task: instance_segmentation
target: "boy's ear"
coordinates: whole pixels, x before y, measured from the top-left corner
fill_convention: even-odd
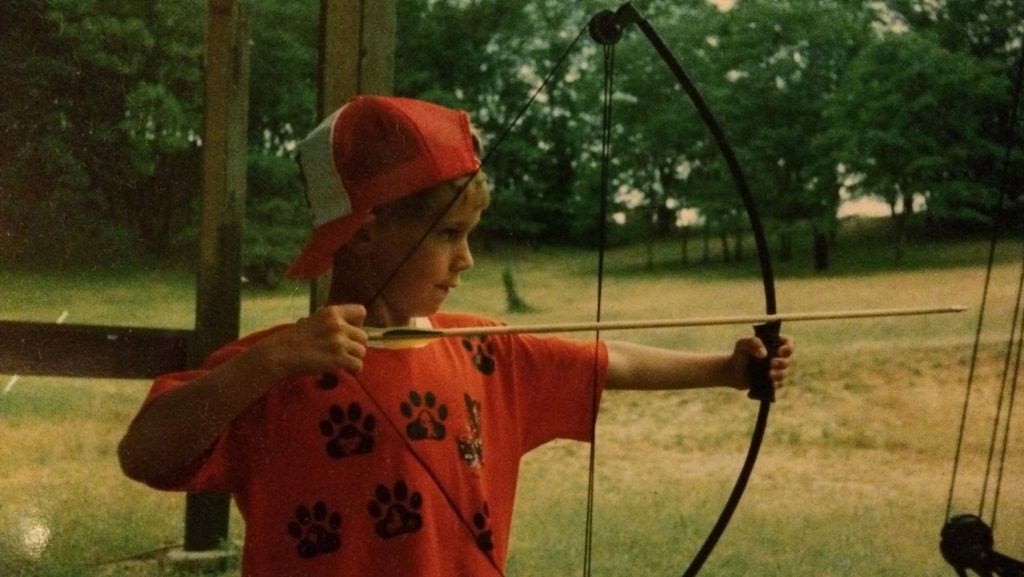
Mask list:
[[[371,214],[365,223],[357,230],[348,244],[349,249],[356,255],[367,254],[373,247],[378,237],[378,223],[375,215]]]

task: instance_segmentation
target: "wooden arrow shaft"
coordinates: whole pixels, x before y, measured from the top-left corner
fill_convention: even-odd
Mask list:
[[[758,324],[772,322],[788,322],[890,317],[956,313],[963,312],[967,308],[960,306],[874,309],[747,315],[616,321],[560,323],[466,327],[439,329],[396,328],[369,331],[369,341],[382,343],[424,341],[440,338],[527,333],[536,334],[593,331],[711,326],[739,324]]]

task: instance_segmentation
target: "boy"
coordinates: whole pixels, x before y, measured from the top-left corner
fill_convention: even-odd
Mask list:
[[[369,344],[365,327],[447,327],[495,324],[488,319],[438,312],[447,295],[474,264],[468,241],[490,199],[478,158],[479,148],[465,113],[410,99],[362,96],[353,99],[311,133],[299,149],[316,226],[313,236],[288,273],[294,278],[311,278],[334,269],[328,305],[298,322],[251,335],[216,352],[200,370],[159,377],[118,449],[125,474],[161,489],[231,492],[246,522],[242,572],[248,576],[324,575],[399,576],[503,575],[519,462],[524,453],[556,437],[590,441],[598,397],[604,388],[690,388],[716,385],[746,388],[745,370],[750,359],[766,355],[757,338],[739,339],[731,355],[693,355],[616,342],[595,344],[522,335],[438,340],[422,347],[391,350]],[[784,381],[794,345],[786,339],[770,370],[777,387]]]

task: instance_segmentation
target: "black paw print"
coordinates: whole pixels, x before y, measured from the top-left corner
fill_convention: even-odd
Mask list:
[[[445,404],[441,404],[435,408],[437,404],[436,397],[431,391],[422,396],[417,391],[410,391],[408,402],[402,402],[400,406],[401,413],[410,420],[407,426],[407,435],[412,440],[443,440],[446,435],[446,428],[443,422],[447,419],[448,409]]]
[[[492,375],[495,369],[494,350],[493,344],[488,342],[488,337],[485,335],[463,339],[461,342],[464,349],[468,352],[472,353],[471,359],[475,367],[484,375]]]
[[[485,553],[490,554],[494,547],[492,530],[490,529],[489,508],[485,501],[482,509],[474,515],[473,520],[477,546]]]
[[[300,505],[295,511],[295,520],[288,523],[288,532],[297,542],[297,551],[299,556],[306,559],[335,552],[341,548],[341,540],[339,532],[343,520],[339,512],[329,512],[324,502],[318,500],[313,506],[312,511],[304,505]]]
[[[374,449],[375,417],[371,414],[364,415],[361,406],[357,403],[351,403],[346,410],[337,405],[331,405],[328,412],[328,418],[323,420],[319,424],[320,431],[328,440],[326,446],[328,455],[334,458],[341,458],[358,454],[369,454]]]
[[[386,485],[378,485],[374,499],[370,501],[368,508],[370,515],[378,520],[375,526],[376,532],[380,537],[386,539],[418,531],[422,527],[423,518],[418,512],[423,505],[421,493],[415,492],[410,493],[408,488],[404,481],[397,481],[391,490]]]
[[[339,381],[337,375],[333,373],[323,373],[316,383],[318,388],[322,390],[331,390],[337,388]]]

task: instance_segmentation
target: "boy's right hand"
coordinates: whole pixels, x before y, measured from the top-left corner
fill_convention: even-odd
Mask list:
[[[345,370],[354,374],[361,372],[368,337],[362,326],[366,316],[365,307],[355,304],[325,306],[309,316],[299,319],[295,324],[274,334],[257,344],[268,357],[269,365],[279,372],[281,378],[302,374],[312,374]]]

